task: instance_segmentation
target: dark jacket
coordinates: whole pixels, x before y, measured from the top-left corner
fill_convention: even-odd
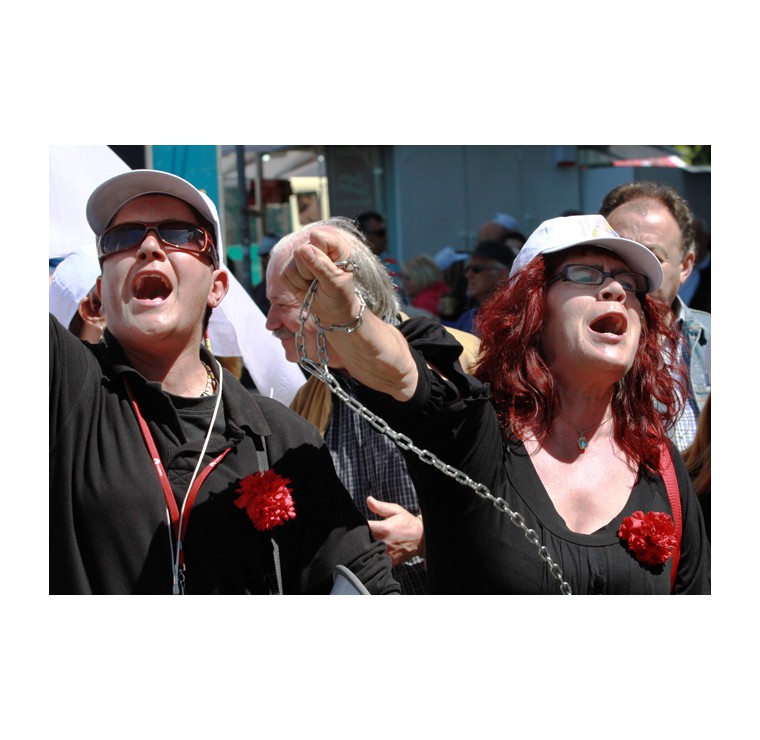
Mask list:
[[[116,340],[107,331],[105,343],[95,346],[82,343],[50,317],[50,593],[172,593],[172,572],[165,498],[121,377],[126,375],[152,433],[180,508],[204,440],[189,439],[171,397],[155,382],[149,382],[128,365]],[[228,446],[231,450],[205,481],[193,506],[184,543],[187,593],[266,594],[276,589],[272,536],[279,546],[284,593],[330,593],[335,564],[347,565],[373,593],[399,593],[383,543],[373,541],[368,526],[337,477],[329,453],[316,429],[280,403],[248,392],[228,371],[223,371],[223,422],[212,434],[204,465]],[[270,468],[290,481],[297,517],[267,532],[257,531],[245,511],[233,504],[242,478],[258,470],[255,445],[260,434],[265,438]],[[201,349],[202,357],[214,367],[211,354]]]

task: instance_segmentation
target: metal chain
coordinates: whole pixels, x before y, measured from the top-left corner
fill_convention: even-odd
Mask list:
[[[571,596],[572,592],[570,585],[564,580],[562,572],[538,537],[535,531],[527,526],[522,515],[512,510],[503,498],[494,496],[486,486],[473,480],[465,473],[450,465],[445,463],[432,453],[416,446],[409,437],[392,429],[386,422],[346,392],[328,369],[329,357],[326,338],[318,324],[317,337],[318,362],[306,357],[304,333],[305,323],[311,315],[313,302],[319,281],[314,280],[306,294],[300,317],[300,328],[296,335],[296,345],[300,365],[308,372],[322,382],[352,410],[364,419],[377,431],[389,437],[400,449],[414,453],[424,463],[431,465],[463,486],[471,488],[478,496],[491,502],[496,509],[507,515],[513,524],[522,530],[527,540],[537,548],[540,558],[548,565],[551,575],[559,581],[562,594]],[[336,263],[341,268],[346,263]]]

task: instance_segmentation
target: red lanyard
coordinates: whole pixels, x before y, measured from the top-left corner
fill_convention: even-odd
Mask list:
[[[184,571],[184,555],[182,547],[182,542],[186,533],[193,504],[203,483],[208,476],[232,448],[226,449],[209,463],[193,481],[186,494],[181,514],[177,506],[176,501],[149,427],[142,414],[129,384],[124,377],[126,387],[145,442],[151,457],[165,497],[177,546],[178,564]]]

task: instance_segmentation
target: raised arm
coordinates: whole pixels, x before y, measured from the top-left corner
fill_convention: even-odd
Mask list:
[[[292,257],[283,267],[283,281],[302,302],[315,278],[319,282],[311,304],[311,314],[316,316],[323,327],[360,325],[351,333],[337,329],[325,332],[328,350],[332,347],[338,352],[346,369],[357,381],[370,388],[388,394],[397,400],[404,401],[412,397],[418,381],[417,368],[405,338],[398,330],[367,310],[361,312],[361,302],[355,291],[353,273],[336,264],[348,259],[350,249],[344,234],[337,228],[326,226],[309,232],[302,243],[294,248]],[[361,314],[361,321],[354,321]]]

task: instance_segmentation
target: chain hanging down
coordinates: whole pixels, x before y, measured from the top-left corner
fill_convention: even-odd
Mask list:
[[[539,539],[535,531],[527,526],[522,515],[512,510],[503,498],[494,496],[486,486],[473,480],[467,474],[444,462],[432,453],[417,447],[409,437],[394,430],[382,419],[346,392],[328,369],[329,357],[324,328],[312,313],[312,304],[318,288],[318,281],[314,280],[306,294],[299,318],[300,326],[296,336],[296,345],[300,366],[324,383],[354,412],[364,419],[377,431],[387,436],[402,450],[412,452],[424,463],[431,465],[463,486],[471,488],[478,496],[491,502],[496,509],[506,514],[512,523],[522,530],[527,540],[536,547],[540,557],[548,565],[551,575],[559,581],[562,594],[572,595],[571,587],[564,579],[561,570]],[[309,359],[306,354],[304,332],[304,326],[310,316],[317,326],[317,361]],[[356,291],[362,303],[359,316],[346,327],[331,325],[328,330],[354,331],[360,324],[365,305],[362,296]],[[334,264],[346,271],[354,271],[357,265],[351,261],[342,261]]]

